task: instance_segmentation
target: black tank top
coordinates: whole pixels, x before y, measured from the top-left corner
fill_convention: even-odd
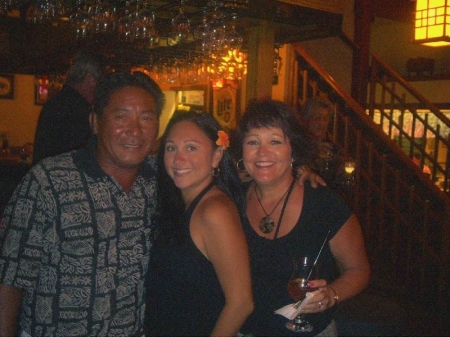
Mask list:
[[[183,231],[186,239],[170,245],[155,246],[151,253],[151,260],[149,273],[147,311],[146,316],[146,336],[152,336],[168,335],[199,336],[210,335],[218,317],[225,303],[223,293],[216,274],[212,264],[196,247],[190,235],[189,225],[192,214],[201,199],[215,184],[211,183],[193,201],[184,214],[179,229]]]

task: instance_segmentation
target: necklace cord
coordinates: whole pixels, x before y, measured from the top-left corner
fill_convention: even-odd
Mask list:
[[[280,203],[284,198],[284,201],[277,225],[275,234],[274,239],[277,237],[286,206],[291,192],[294,186],[296,179],[294,177],[288,188],[277,203],[270,213],[268,214],[265,210],[258,195],[256,188],[256,183],[254,186],[255,193],[258,201],[265,215],[260,221],[259,226],[260,230],[265,234],[268,234],[272,232],[275,226],[275,224],[271,216]]]
[[[254,187],[256,196],[259,203],[263,211],[267,217],[270,217],[275,210],[290,190],[291,186],[289,186],[285,193],[284,193],[275,206],[272,211],[268,214],[265,210],[262,204],[257,192],[256,187],[257,184],[255,183]]]
[[[277,238],[281,224],[285,209],[291,193],[293,189],[296,179],[294,178],[288,190],[286,198],[284,202],[277,225],[277,227],[275,231],[274,238],[275,239]]]

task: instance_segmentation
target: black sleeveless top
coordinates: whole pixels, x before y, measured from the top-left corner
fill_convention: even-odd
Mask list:
[[[199,201],[214,184],[213,182],[195,198],[186,211],[182,220],[182,224],[179,228],[183,233],[185,239],[175,244],[157,245],[152,249],[148,285],[148,295],[146,319],[146,336],[172,335],[195,336],[205,336],[211,333],[225,302],[222,290],[212,264],[196,247],[190,235],[189,224],[192,214]]]
[[[284,326],[288,319],[273,312],[286,305],[294,302],[287,294],[287,283],[293,268],[293,258],[304,256],[316,257],[325,239],[329,242],[350,216],[351,212],[343,200],[326,187],[313,188],[305,183],[304,203],[301,214],[294,228],[286,235],[271,241],[258,235],[254,230],[245,216],[243,220],[244,231],[249,245],[255,306],[254,310],[241,330],[244,333],[251,333],[255,336],[284,336],[288,335],[303,336],[315,336],[331,323],[333,307],[321,313],[308,315],[308,320],[314,325],[314,330],[310,333],[293,333]],[[331,282],[335,273],[335,263],[327,241],[322,251],[318,263],[319,277]]]

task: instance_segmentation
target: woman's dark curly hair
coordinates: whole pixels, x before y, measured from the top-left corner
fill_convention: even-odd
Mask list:
[[[292,148],[293,168],[294,172],[299,167],[303,165],[307,165],[311,167],[316,157],[317,149],[317,143],[306,129],[301,125],[292,109],[284,102],[268,99],[260,99],[251,101],[239,123],[231,141],[233,157],[237,160],[242,159],[242,154],[243,142],[246,135],[252,128],[264,128],[277,127],[281,129],[290,142]]]
[[[159,185],[158,194],[160,202],[160,210],[157,217],[156,223],[161,225],[160,229],[166,241],[170,235],[169,241],[173,239],[183,230],[177,230],[177,226],[181,225],[180,221],[185,209],[184,202],[182,198],[181,191],[175,185],[172,179],[168,174],[164,166],[164,157],[166,140],[170,132],[175,125],[184,121],[190,122],[198,126],[210,140],[214,147],[218,147],[215,143],[218,138],[218,131],[222,129],[215,119],[209,114],[202,112],[201,113],[184,111],[176,111],[170,120],[161,139],[160,147],[158,153],[158,170],[159,174],[158,185]],[[218,166],[219,170],[218,175],[215,179],[217,186],[227,194],[235,203],[242,216],[244,201],[245,200],[242,185],[233,162],[230,154],[228,150],[223,150],[223,156]]]

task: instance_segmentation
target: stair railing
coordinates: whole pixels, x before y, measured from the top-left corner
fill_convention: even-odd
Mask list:
[[[369,95],[368,114],[412,159],[417,154],[419,168],[428,175],[430,179],[448,194],[450,190],[450,140],[450,119],[385,62],[374,54],[371,65],[371,75],[369,87]]]
[[[330,132],[331,138],[341,149],[344,155],[350,156],[357,159],[355,183],[351,190],[345,189],[339,191],[349,203],[360,220],[363,229],[369,256],[373,271],[372,278],[372,287],[381,287],[384,292],[389,292],[403,300],[412,300],[423,305],[430,305],[430,311],[438,316],[449,311],[450,281],[450,199],[427,177],[422,173],[406,154],[371,118],[366,112],[309,54],[300,44],[292,44],[296,54],[297,78],[293,79],[292,87],[298,88],[300,105],[308,96],[319,95],[317,82],[325,83],[328,98],[335,105],[335,114]]]

